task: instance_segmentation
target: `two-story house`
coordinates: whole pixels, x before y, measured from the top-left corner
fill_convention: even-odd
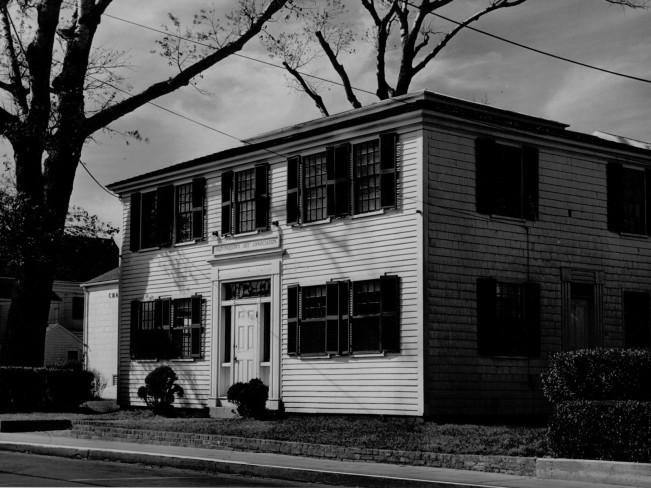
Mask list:
[[[259,377],[271,388],[268,406],[293,412],[360,413],[400,415],[457,415],[534,414],[546,411],[538,378],[552,352],[583,347],[650,347],[651,242],[647,190],[651,153],[645,147],[570,131],[566,125],[423,91],[261,135],[238,147],[111,184],[109,188],[122,196],[125,212],[125,234],[120,283],[119,371],[118,402],[124,405],[142,405],[135,393],[149,371],[163,363],[173,366],[186,393],[180,406],[218,406],[232,383]]]

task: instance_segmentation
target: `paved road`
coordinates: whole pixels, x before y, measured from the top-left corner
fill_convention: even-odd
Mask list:
[[[138,487],[142,486],[159,487],[175,486],[194,487],[324,487],[333,485],[294,483],[283,480],[278,480],[185,470],[173,468],[155,467],[108,462],[61,458],[30,454],[3,452],[0,458],[0,487],[10,486],[14,487],[103,486]]]

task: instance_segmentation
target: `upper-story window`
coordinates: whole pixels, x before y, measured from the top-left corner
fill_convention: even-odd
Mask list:
[[[647,170],[639,167],[631,167],[618,163],[609,163],[607,167],[608,202],[608,227],[611,231],[643,235],[651,235],[651,225],[649,221],[649,206],[651,202],[647,196],[649,192],[649,184],[650,178]]]
[[[205,239],[205,178],[194,178],[191,183],[176,185],[166,185],[145,193],[136,192],[131,195],[130,220],[130,250],[135,251],[146,248],[171,246],[175,243]]]
[[[347,143],[329,147],[323,152],[311,155],[293,157],[288,160],[287,200],[287,224],[297,224],[316,221],[331,217],[339,217],[376,211],[385,208],[395,208],[397,203],[396,134],[381,134],[379,138],[352,145]]]
[[[538,149],[528,146],[517,146],[508,144],[498,143],[494,140],[481,138],[476,140],[476,197],[477,211],[481,213],[536,220],[538,216]]]
[[[221,230],[223,235],[228,235],[269,229],[269,210],[268,179],[269,165],[265,163],[245,170],[235,172],[229,171],[222,174],[222,221]]]
[[[540,352],[540,286],[536,283],[511,283],[498,281],[490,278],[479,278],[477,284],[478,349],[480,354],[489,355],[520,356],[538,356]]]

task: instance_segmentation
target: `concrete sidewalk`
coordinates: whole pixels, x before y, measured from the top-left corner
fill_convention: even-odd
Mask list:
[[[47,455],[167,466],[253,476],[259,476],[296,481],[317,482],[345,486],[386,487],[485,487],[553,488],[557,487],[578,488],[614,488],[621,485],[524,477],[475,471],[467,471],[426,467],[360,462],[349,462],[275,454],[232,451],[97,440],[76,439],[67,435],[68,431],[51,431],[24,433],[0,433],[0,450],[24,452]]]

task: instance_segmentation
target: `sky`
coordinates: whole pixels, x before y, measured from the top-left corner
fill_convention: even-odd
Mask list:
[[[205,128],[149,104],[111,125],[118,132],[138,131],[147,141],[126,140],[121,135],[100,134],[84,148],[82,159],[96,179],[103,185],[242,144],[239,140],[321,116],[308,96],[289,90],[284,70],[238,57],[230,57],[208,71],[198,83],[208,96],[189,86],[154,102],[217,130]],[[569,124],[569,130],[590,133],[597,130],[651,142],[651,84],[618,77],[538,54],[471,31],[460,32],[434,61],[414,79],[411,91],[426,89],[447,95],[482,102],[497,107]],[[529,0],[522,5],[490,13],[472,26],[525,45],[606,69],[651,80],[651,11],[625,9],[600,0]],[[133,93],[176,73],[163,58],[151,52],[160,34],[107,17],[100,24],[96,45],[128,51],[132,68],[124,72]],[[212,2],[199,0],[114,0],[107,14],[154,28],[167,24],[169,11],[189,23],[197,9],[210,7]],[[104,190],[80,167],[77,172],[71,204],[82,206],[105,221],[122,227],[121,201]],[[342,57],[342,64],[348,68],[354,86],[373,92],[375,71],[371,46],[361,43],[354,55]],[[485,4],[487,0],[457,0],[439,12],[460,21]],[[340,87],[323,85],[323,94],[331,114],[351,109]],[[355,30],[362,32],[370,21],[356,0],[349,0],[350,12],[348,18]],[[272,62],[258,40],[251,41],[240,54]],[[316,69],[319,76],[336,80],[336,74],[324,62]],[[362,92],[358,94],[363,106],[378,101],[374,96]],[[217,0],[214,4],[222,11],[233,5],[235,0]],[[450,29],[450,23],[432,18],[434,27]]]

